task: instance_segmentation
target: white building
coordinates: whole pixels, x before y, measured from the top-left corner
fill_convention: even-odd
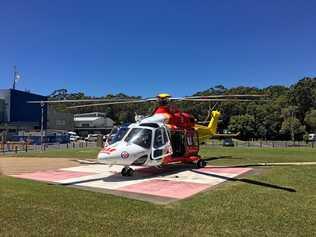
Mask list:
[[[105,113],[95,112],[92,113],[76,114],[74,116],[75,129],[80,136],[86,136],[89,134],[105,134],[111,131],[112,127],[113,129],[114,122],[113,120],[107,117],[106,117]]]

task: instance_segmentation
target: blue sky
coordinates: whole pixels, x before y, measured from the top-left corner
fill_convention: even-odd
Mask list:
[[[131,95],[151,96],[161,92],[168,92],[176,96],[189,95],[195,92],[220,84],[229,87],[241,85],[263,87],[273,84],[290,85],[305,76],[316,76],[316,1],[280,0],[228,0],[224,1],[206,0],[153,1],[145,0],[88,1],[84,0],[36,0],[21,1],[13,0],[3,0],[0,9],[0,88],[7,88],[11,86],[13,78],[13,65],[17,65],[22,77],[16,87],[22,90],[26,89],[46,95],[56,89],[65,88],[72,92],[82,91],[89,95],[102,95],[121,92]]]

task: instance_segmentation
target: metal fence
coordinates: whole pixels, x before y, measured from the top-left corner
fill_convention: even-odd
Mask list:
[[[79,142],[65,143],[67,144],[53,143],[46,143],[42,145],[35,145],[27,144],[23,142],[14,142],[0,143],[0,154],[4,155],[17,153],[22,152],[36,152],[49,150],[68,149],[74,149],[91,148],[98,147],[96,142],[77,141]]]
[[[236,147],[245,147],[272,148],[282,148],[299,147],[303,147],[316,148],[316,143],[315,141],[306,143],[307,142],[301,141],[294,141],[296,142],[290,141],[271,141],[259,140],[249,141],[233,140],[231,144],[231,146]],[[225,146],[222,140],[211,140],[211,141],[206,144],[206,145],[211,146]]]
[[[48,143],[41,145],[33,145],[27,144],[23,142],[16,142],[0,143],[0,155],[6,155],[18,153],[23,152],[31,152],[51,150],[66,149],[72,149],[95,148],[101,146],[95,142],[78,141],[74,142],[65,144],[53,143]],[[230,145],[234,147],[242,147],[273,148],[284,148],[297,147],[316,148],[316,141],[307,143],[302,141],[294,141],[296,142],[288,141],[261,141],[263,140],[255,141],[249,141],[233,140]],[[223,147],[224,145],[222,140],[211,140],[205,145],[209,146],[218,147]]]

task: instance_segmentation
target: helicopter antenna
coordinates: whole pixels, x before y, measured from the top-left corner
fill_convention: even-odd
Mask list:
[[[204,121],[208,121],[209,117],[210,117],[211,113],[212,110],[210,104],[208,107],[208,112],[206,118],[205,117]]]
[[[145,116],[144,115],[140,115],[136,113],[138,112],[133,113],[136,115],[134,116],[135,122],[139,122],[145,118]]]
[[[211,104],[210,106],[209,104],[208,111],[207,115],[204,121],[200,121],[197,123],[203,123],[201,124],[209,123],[210,118],[212,118],[212,112],[218,104],[218,102],[216,102],[211,108]]]
[[[208,121],[210,117],[211,115],[212,117],[212,113],[211,113],[215,108],[217,106],[218,102],[217,102],[212,106],[214,107],[209,106],[208,109],[208,113],[206,118],[205,121]]]

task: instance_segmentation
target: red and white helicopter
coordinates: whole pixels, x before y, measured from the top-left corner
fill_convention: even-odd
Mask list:
[[[205,96],[198,96],[174,98],[167,94],[159,94],[156,98],[129,100],[76,100],[42,101],[32,101],[29,103],[65,103],[84,102],[93,101],[98,103],[74,106],[68,107],[73,109],[85,107],[149,102],[153,101],[157,101],[158,105],[154,110],[151,116],[145,117],[137,116],[136,121],[128,126],[120,128],[112,140],[107,142],[103,149],[99,153],[97,159],[99,163],[110,165],[122,165],[123,167],[121,172],[122,176],[132,176],[134,171],[130,166],[151,166],[158,167],[171,164],[180,163],[193,163],[199,168],[203,167],[207,164],[199,155],[199,144],[207,139],[216,136],[226,136],[223,134],[217,134],[217,126],[220,112],[215,110],[211,112],[211,118],[207,126],[197,124],[195,118],[189,113],[182,112],[176,107],[169,103],[173,101],[251,101],[263,95],[227,95]]]

